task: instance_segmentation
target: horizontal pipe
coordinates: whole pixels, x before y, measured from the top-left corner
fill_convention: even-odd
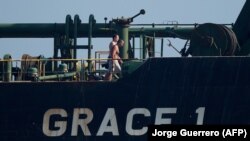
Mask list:
[[[191,35],[192,32],[194,28],[189,27],[181,28],[182,27],[178,28],[167,27],[165,28],[130,28],[129,30],[129,34],[136,37],[140,37],[141,34],[150,36],[154,36],[155,33],[155,37],[169,37],[185,39],[190,39]]]
[[[61,23],[21,23],[19,24],[0,24],[0,38],[52,38],[56,36],[57,35],[65,35],[65,24]],[[145,27],[140,28],[136,28],[132,27],[134,28],[129,28],[129,34],[135,36],[135,37],[139,37],[141,33],[145,33],[146,35],[150,35],[154,33],[156,37],[178,37],[185,38],[190,37],[191,32],[193,29],[192,27],[188,27],[182,28],[181,27],[175,28],[168,27],[164,28],[143,28]],[[109,28],[105,28],[108,26],[106,24],[98,23],[93,26],[93,37],[112,37],[113,34],[117,32],[115,28],[115,25],[113,25]],[[78,29],[78,33],[77,37],[88,37],[88,25],[87,23],[83,23],[79,25]],[[74,30],[70,31],[70,37],[73,38],[74,34]]]
[[[59,79],[65,78],[72,77],[77,74],[76,73],[76,72],[71,72],[67,73],[53,75],[43,76],[38,77],[38,80],[42,81],[43,80]]]
[[[41,23],[37,24],[33,23],[22,23],[20,24],[0,24],[0,38],[52,38],[56,35],[65,35],[65,31],[66,25],[62,23],[53,23],[55,24],[47,23]],[[104,24],[97,24],[94,29],[95,33],[97,36],[98,37],[110,37],[114,31],[112,30],[108,30],[104,33],[101,29],[101,31],[98,30],[102,27],[104,27]],[[88,37],[88,24],[80,24],[78,28],[78,37]],[[72,30],[69,31],[72,38],[73,38],[73,27]]]

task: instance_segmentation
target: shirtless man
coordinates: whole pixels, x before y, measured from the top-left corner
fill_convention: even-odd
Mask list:
[[[113,46],[110,51],[110,54],[112,58],[113,59],[109,61],[109,67],[108,72],[105,76],[105,80],[107,80],[111,81],[112,79],[112,74],[121,73],[121,68],[120,64],[124,63],[123,62],[120,57],[119,54],[119,48],[123,46],[124,46],[124,42],[123,40],[119,40],[116,45]]]
[[[109,51],[111,52],[112,47],[117,44],[117,43],[119,40],[119,35],[118,34],[114,34],[112,40],[109,45]],[[109,56],[111,59],[111,55],[109,52]]]

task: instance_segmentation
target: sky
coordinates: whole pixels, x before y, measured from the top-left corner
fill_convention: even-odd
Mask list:
[[[133,24],[140,24],[144,23],[149,24],[155,23],[157,24],[168,23],[172,21],[176,21],[180,24],[208,23],[216,23],[220,24],[229,23],[234,23],[236,20],[246,0],[1,0],[0,9],[0,23],[65,23],[66,14],[70,14],[73,18],[76,13],[80,16],[82,23],[87,23],[90,14],[93,14],[98,24],[99,23],[104,23],[104,17],[108,17],[108,21],[115,18],[126,17],[130,17],[138,13],[141,9],[145,9],[146,14],[138,17],[134,20]],[[53,39],[48,38],[44,39],[37,38],[35,39],[26,39],[22,38],[16,39],[12,39],[0,38],[0,58],[3,58],[4,54],[10,53],[13,59],[21,59],[22,54],[29,54],[33,56],[43,55],[46,57],[53,57]],[[104,39],[94,39],[93,42],[94,49],[92,53],[97,50],[107,50],[111,39],[108,38]],[[164,48],[164,57],[180,56],[172,48],[168,48],[165,41]],[[172,44],[179,50],[184,46],[184,41],[176,39],[171,39]],[[86,54],[87,50],[82,50],[78,52],[78,58],[87,58]],[[79,38],[78,40],[79,44],[87,45],[87,40]],[[158,40],[155,46],[159,46]]]

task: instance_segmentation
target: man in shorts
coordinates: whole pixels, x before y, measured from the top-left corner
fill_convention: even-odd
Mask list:
[[[124,42],[123,40],[119,40],[116,45],[113,46],[110,51],[111,59],[109,62],[109,65],[108,72],[105,76],[105,80],[107,80],[111,81],[112,79],[112,74],[120,74],[121,72],[121,68],[120,64],[124,63],[123,62],[119,55],[119,48],[124,46]]]

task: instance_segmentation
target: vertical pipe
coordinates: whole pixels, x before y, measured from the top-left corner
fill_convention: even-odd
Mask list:
[[[155,31],[153,34],[153,50],[152,57],[155,57]],[[152,28],[156,27],[155,26],[154,22],[152,25]]]
[[[95,64],[95,71],[97,67],[97,53],[99,52],[95,52],[95,62],[94,60]]]
[[[101,67],[101,59],[100,61],[101,57],[100,55],[101,55],[99,52],[98,57],[98,63],[99,61],[98,65],[99,63],[98,67],[99,71]],[[95,70],[96,70],[96,69],[95,68]]]
[[[143,37],[144,37],[141,33],[140,38],[140,50],[139,48],[140,52],[140,59],[143,59],[143,54],[142,56],[143,52]]]
[[[75,15],[74,18],[74,44],[73,55],[73,59],[76,59],[77,57],[77,48],[76,50],[77,46],[77,42],[78,30],[78,24],[80,24],[79,16],[77,15]],[[73,71],[76,71],[77,66],[76,65],[76,61],[74,61],[73,67],[75,70]]]
[[[162,37],[161,42],[161,57],[163,57],[163,49],[164,41]]]
[[[134,35],[132,39],[133,41],[133,58],[135,58],[135,37]]]
[[[71,17],[72,16],[68,15],[66,17],[65,32],[65,40],[67,48],[69,45],[69,41],[70,27],[70,23]]]
[[[45,67],[46,67],[45,63],[42,63],[42,70],[43,68],[42,72],[42,76],[45,76],[46,75],[46,71],[45,73],[46,69]]]
[[[92,39],[92,34],[93,28],[92,30],[93,27],[94,15],[91,14],[89,17],[89,26],[88,41],[88,71],[91,72],[92,64],[90,58],[91,60],[91,53]]]
[[[58,47],[60,44],[60,38],[57,34],[54,38],[54,52],[53,59],[57,59],[58,57]],[[57,67],[57,61],[51,60],[52,62],[51,61],[52,67],[52,72],[54,72]]]
[[[71,38],[70,33],[70,26],[72,22],[71,16],[69,15],[67,15],[66,18],[66,25],[65,29],[66,39],[65,38],[66,43],[66,47],[70,47],[71,46],[70,42],[71,44],[70,40],[70,36]],[[66,59],[73,59],[74,54],[72,53],[74,53],[73,49],[66,49],[70,51],[66,51],[70,54],[66,54],[70,56],[70,57]],[[73,63],[71,62],[69,63],[67,63],[69,67],[69,68],[71,71],[73,67]]]
[[[153,38],[153,56],[151,57],[155,57],[155,53],[156,55],[155,50],[155,36],[156,36],[154,31]]]
[[[147,58],[146,57],[146,38],[147,37],[143,36],[143,59]]]
[[[129,33],[128,28],[129,26],[125,24],[126,25],[119,25],[118,31],[120,36],[120,39],[124,40],[124,44],[125,43],[123,47],[122,47],[120,51],[120,55],[122,59],[128,59],[128,55],[129,43],[128,35]]]
[[[6,54],[5,56],[4,54],[3,60],[4,58],[3,67],[4,72],[3,70],[4,76],[3,74],[4,78],[3,76],[3,81],[10,82],[12,79],[12,58],[10,54]]]
[[[77,48],[76,50],[77,42],[78,28],[78,24],[80,24],[79,15],[75,15],[74,20],[74,54],[73,58],[76,59],[77,57]]]

